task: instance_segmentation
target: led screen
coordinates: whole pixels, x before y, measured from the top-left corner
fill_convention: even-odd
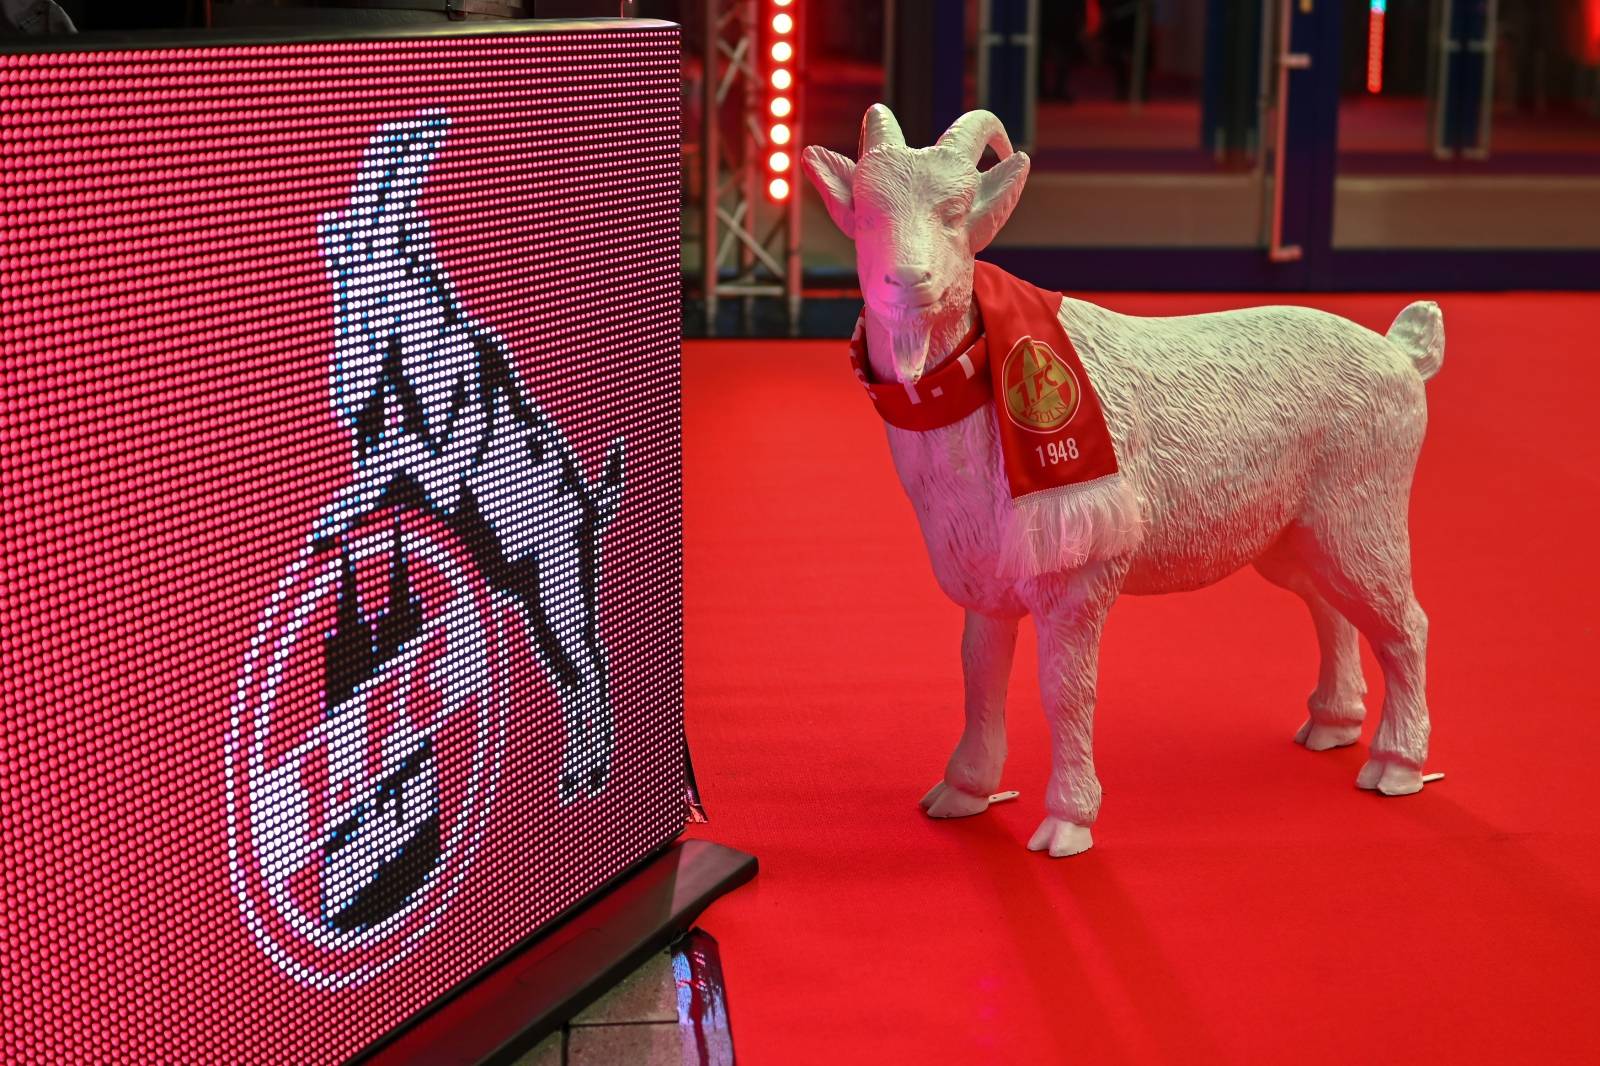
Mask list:
[[[680,51],[674,26],[617,22],[360,40],[0,54],[0,266],[4,354],[0,417],[4,755],[2,760],[4,1062],[329,1063],[357,1053],[677,833],[683,821],[678,370]]]

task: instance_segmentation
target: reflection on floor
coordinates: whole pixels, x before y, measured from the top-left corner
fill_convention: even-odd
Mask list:
[[[517,1061],[517,1066],[733,1066],[735,1059],[717,941],[701,930],[692,930],[670,950],[653,956],[604,996]]]

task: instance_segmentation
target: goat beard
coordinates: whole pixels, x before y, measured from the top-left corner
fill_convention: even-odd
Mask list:
[[[868,307],[869,310],[889,337],[892,363],[897,380],[907,383],[916,383],[928,369],[933,356],[933,342],[937,339],[944,350],[938,353],[941,359],[950,354],[949,349],[966,330],[966,313],[972,302],[971,291],[969,287],[949,290],[932,306],[911,311],[895,309],[887,313]]]
[[[926,369],[930,354],[931,340],[931,322],[912,323],[911,328],[904,331],[892,328],[890,333],[893,363],[897,378],[903,382],[916,383]]]

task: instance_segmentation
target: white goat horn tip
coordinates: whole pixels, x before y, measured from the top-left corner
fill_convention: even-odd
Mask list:
[[[985,146],[992,146],[1000,158],[1004,159],[1012,154],[1012,147],[1003,125],[997,116],[986,110],[976,110],[965,113],[955,120],[937,142],[939,146],[953,148],[966,156],[975,164],[980,160]]]
[[[872,149],[884,145],[904,147],[906,142],[897,120],[890,109],[881,103],[874,103],[867,111],[863,118],[858,156],[863,156]]]

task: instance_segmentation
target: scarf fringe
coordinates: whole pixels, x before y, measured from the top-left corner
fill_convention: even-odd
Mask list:
[[[1014,499],[1011,520],[1003,529],[997,575],[1006,580],[1019,580],[1079,567],[1092,560],[1110,559],[1134,549],[1138,544],[1142,518],[1137,494],[1129,481],[1119,472],[1088,482],[1072,484]]]

